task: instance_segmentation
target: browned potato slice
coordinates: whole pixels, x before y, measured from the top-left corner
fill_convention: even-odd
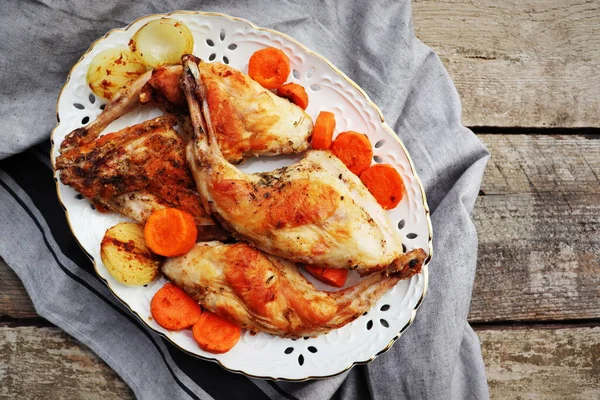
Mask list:
[[[123,284],[134,286],[146,284],[154,280],[158,275],[160,266],[162,262],[162,258],[152,253],[145,243],[143,226],[136,223],[129,223],[123,222],[114,226],[107,230],[101,244],[101,258],[107,269],[114,278]]]
[[[138,59],[148,66],[154,68],[164,65],[180,64],[182,55],[192,53],[194,44],[193,35],[189,29],[183,22],[169,18],[162,18],[149,22],[137,31],[129,43],[131,49]]]
[[[146,66],[139,60],[135,56],[127,47],[121,48],[108,49],[95,56],[88,69],[86,79],[88,84],[94,93],[99,96],[108,100],[111,100],[117,91],[130,82],[136,79],[147,70]]]

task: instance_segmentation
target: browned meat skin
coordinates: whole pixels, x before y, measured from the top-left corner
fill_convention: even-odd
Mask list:
[[[402,254],[402,240],[397,230],[391,227],[384,211],[358,178],[338,159],[328,151],[314,150],[308,152],[300,162],[271,172],[258,174],[244,174],[223,157],[211,121],[207,90],[201,78],[204,72],[191,56],[184,64],[184,88],[193,125],[195,137],[188,145],[187,158],[206,210],[212,213],[235,236],[251,243],[264,252],[298,262],[321,265],[333,268],[355,269],[362,275],[386,268]]]
[[[114,210],[142,223],[155,210],[167,207],[175,207],[188,212],[194,216],[197,223],[202,229],[203,239],[226,238],[223,230],[205,213],[200,204],[200,199],[185,159],[185,145],[182,139],[173,128],[177,118],[171,116],[163,116],[104,136],[63,152],[56,160],[56,167],[60,172],[61,182],[72,187],[98,206],[99,210]]]
[[[63,153],[69,150],[90,142],[96,139],[100,134],[108,125],[121,116],[134,109],[138,104],[138,99],[141,88],[151,76],[151,72],[147,72],[127,87],[121,90],[105,107],[95,120],[83,127],[76,129],[67,135],[61,144],[60,151]]]
[[[284,337],[315,336],[343,326],[354,320],[370,309],[382,295],[402,279],[407,279],[420,272],[427,255],[421,248],[402,255],[387,269],[370,275],[354,286],[337,292],[319,291],[301,274],[293,263],[261,252],[243,243],[227,245],[218,242],[200,243],[184,256],[167,260],[161,269],[166,277],[188,293],[203,306],[242,327],[255,332],[261,331]]]
[[[230,162],[237,163],[250,156],[298,153],[308,149],[308,138],[312,131],[312,122],[310,117],[300,108],[265,89],[246,75],[233,68],[221,63],[207,63],[201,62],[199,67],[202,71],[202,79],[206,87],[208,107],[211,111],[210,116],[220,148],[225,158]],[[152,102],[164,110],[181,114],[188,114],[185,97],[179,85],[181,66],[178,68],[159,68],[153,71],[152,76],[144,86],[140,98],[140,103]]]
[[[250,156],[289,154],[305,151],[308,147],[308,138],[312,132],[313,124],[310,116],[299,107],[265,89],[247,75],[225,64],[199,62],[198,67],[202,72],[202,82],[205,88],[207,106],[211,113],[205,117],[211,119],[217,141],[223,155],[229,162],[238,163]]]
[[[187,106],[185,98],[179,84],[180,77],[182,72],[182,67],[180,66],[161,67],[153,70],[151,78],[147,82],[142,88],[139,97],[140,104],[144,104],[151,103],[156,105],[161,109],[170,113],[183,114],[187,114]]]

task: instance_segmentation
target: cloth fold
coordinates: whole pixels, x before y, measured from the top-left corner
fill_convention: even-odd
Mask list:
[[[0,200],[0,223],[5,228],[0,238],[0,255],[21,278],[39,314],[88,346],[124,379],[139,398],[227,398],[315,399],[466,398],[489,398],[479,341],[466,321],[477,259],[477,237],[470,217],[488,156],[486,148],[460,121],[460,102],[456,90],[437,56],[414,36],[410,1],[333,2],[217,1],[117,1],[90,2],[47,0],[43,1],[8,1],[0,3],[0,81]],[[362,87],[382,110],[386,119],[408,148],[426,190],[434,231],[434,256],[430,269],[429,290],[413,324],[389,350],[370,364],[358,366],[335,378],[299,383],[256,380],[226,371],[216,364],[187,355],[148,329],[120,303],[97,277],[91,264],[72,236],[56,194],[49,158],[49,135],[55,124],[55,101],[70,68],[93,41],[112,28],[122,27],[140,16],[180,9],[215,11],[249,19],[258,25],[283,31],[326,57]]]

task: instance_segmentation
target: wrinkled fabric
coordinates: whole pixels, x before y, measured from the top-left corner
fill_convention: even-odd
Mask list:
[[[329,1],[123,1],[107,0],[91,2],[47,0],[43,1],[5,1],[0,3],[0,160],[0,219],[0,255],[22,280],[39,314],[89,347],[123,378],[139,399],[180,398],[365,399],[409,398],[414,399],[484,399],[489,397],[478,338],[466,322],[477,259],[477,235],[470,217],[489,153],[472,132],[460,125],[461,105],[456,91],[439,58],[413,35],[410,1],[337,2]],[[383,112],[387,121],[408,148],[425,189],[432,214],[434,256],[429,268],[429,290],[413,324],[387,352],[368,365],[358,366],[336,378],[300,383],[253,380],[224,370],[216,364],[190,357],[142,325],[109,291],[95,275],[92,265],[72,237],[56,195],[48,153],[48,138],[56,122],[56,99],[70,69],[95,39],[144,15],[183,9],[220,12],[243,18],[290,35],[328,59],[362,87]]]

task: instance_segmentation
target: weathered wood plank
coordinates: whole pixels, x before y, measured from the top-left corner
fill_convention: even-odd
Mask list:
[[[463,102],[463,123],[468,126],[591,127],[600,126],[600,93],[597,89],[600,78],[600,2],[593,0],[526,0],[522,1],[504,0],[413,0],[413,19],[417,36],[437,52],[454,80]]]
[[[0,317],[5,316],[13,318],[32,318],[38,316],[29,297],[26,292],[21,281],[18,277],[6,264],[2,258],[0,258],[0,282],[2,282],[2,290],[0,290]]]
[[[593,328],[485,330],[476,331],[482,344],[482,352],[486,367],[486,371],[491,399],[600,399],[600,344],[598,340],[600,336],[600,327]]]
[[[492,399],[536,398],[553,399],[577,399],[598,398],[600,394],[600,345],[597,340],[600,335],[600,327],[588,328],[534,329],[478,330]],[[123,382],[101,360],[56,328],[12,327],[0,326],[0,390],[0,398],[95,399],[111,399],[134,398]]]
[[[576,195],[566,196],[526,194],[486,196],[479,199],[473,216],[479,235],[479,250],[478,265],[469,318],[472,322],[514,320],[555,320],[600,317],[600,242],[598,235],[600,224],[600,212],[599,195]]]
[[[479,135],[493,153],[482,184],[483,196],[479,196],[473,216],[479,237],[479,257],[469,319],[473,322],[516,320],[554,320],[600,318],[600,179],[600,135],[588,137],[563,135]]]
[[[491,159],[485,172],[481,188],[486,195],[497,195],[555,193],[569,194],[573,193],[596,194],[600,191],[600,135],[554,135],[524,134],[520,135],[480,134],[477,136],[485,143],[492,154]]]
[[[0,398],[13,399],[95,399],[99,400],[116,399],[133,399],[133,394],[127,386],[107,365],[88,349],[57,328],[51,327],[11,327],[0,324]]]

